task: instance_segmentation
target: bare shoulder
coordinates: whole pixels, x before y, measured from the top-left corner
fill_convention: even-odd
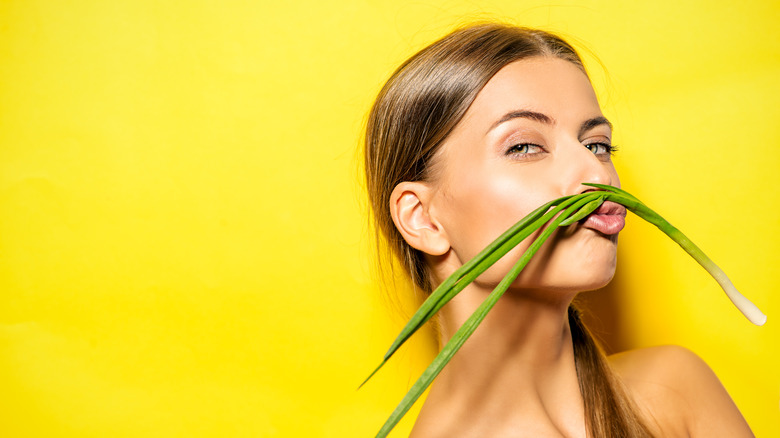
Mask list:
[[[701,358],[689,350],[678,346],[660,346],[629,351],[610,356],[609,361],[643,411],[654,420],[659,431],[665,436],[718,437],[754,437],[749,427],[725,389],[715,374]]]

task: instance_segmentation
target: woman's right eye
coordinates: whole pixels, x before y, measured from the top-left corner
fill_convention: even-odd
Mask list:
[[[542,147],[538,145],[527,143],[517,144],[510,147],[507,151],[507,155],[517,154],[518,155],[525,155],[538,153],[543,151]]]

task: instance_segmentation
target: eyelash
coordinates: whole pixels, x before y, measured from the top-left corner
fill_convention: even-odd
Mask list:
[[[595,142],[584,145],[584,146],[590,150],[590,146],[600,146],[604,148],[606,152],[601,154],[602,155],[606,154],[610,156],[614,154],[618,149],[616,146],[608,143],[602,142]],[[594,152],[594,155],[601,155],[599,154]]]

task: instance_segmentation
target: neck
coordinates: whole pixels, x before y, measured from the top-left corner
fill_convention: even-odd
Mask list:
[[[552,424],[569,431],[579,429],[583,423],[583,404],[579,390],[567,310],[574,294],[562,293],[555,299],[549,300],[550,292],[540,293],[509,290],[500,300],[439,376],[428,398],[438,400],[430,405],[442,403],[462,417],[478,418],[512,422],[521,413],[548,417]],[[447,342],[490,292],[471,284],[441,310],[440,325],[442,345]]]

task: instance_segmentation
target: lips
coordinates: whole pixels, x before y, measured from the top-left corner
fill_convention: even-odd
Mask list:
[[[621,231],[625,226],[626,207],[611,201],[605,201],[600,207],[580,222],[584,228],[588,228],[599,232],[606,235],[614,235]]]

